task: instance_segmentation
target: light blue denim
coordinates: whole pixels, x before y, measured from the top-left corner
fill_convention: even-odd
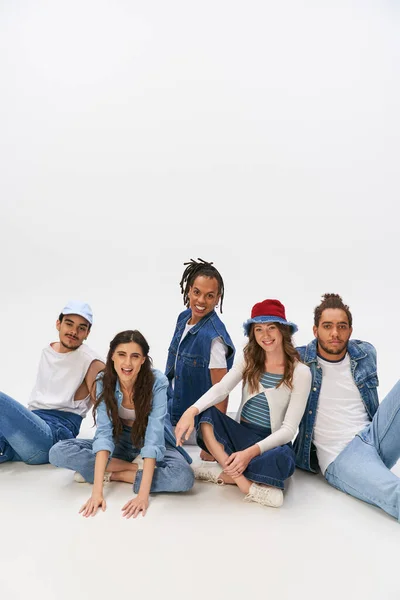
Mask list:
[[[152,403],[145,434],[144,446],[141,450],[141,456],[161,460],[165,450],[164,430],[165,418],[167,411],[167,394],[168,380],[159,370],[152,369],[154,378]],[[108,416],[104,400],[99,405],[97,409],[96,419],[97,427],[94,439],[93,450],[94,454],[101,450],[107,450],[112,454],[114,450],[113,427],[112,422]],[[118,408],[122,403],[123,397],[120,387],[119,380],[117,379],[114,398]],[[99,398],[103,390],[103,380],[101,374],[96,381],[96,397]]]
[[[169,492],[184,492],[190,490],[194,483],[194,475],[193,471],[181,453],[166,441],[166,447],[163,458],[155,463],[157,467],[154,472],[150,493]],[[50,461],[53,465],[79,472],[88,483],[93,483],[96,455],[93,451],[94,440],[80,439],[60,441],[50,451]],[[141,450],[134,447],[131,438],[131,428],[124,426],[123,431],[115,446],[112,457],[131,462],[137,457]],[[135,493],[139,492],[143,471],[138,470],[133,487]]]
[[[357,435],[328,467],[325,474],[327,481],[334,487],[366,502],[379,507],[400,521],[400,478],[390,471],[400,457],[400,380],[381,403],[370,424]]]
[[[80,416],[65,412],[45,410],[39,411],[32,411],[0,391],[0,463],[11,461],[22,461],[31,465],[49,463],[48,453],[53,444],[62,439],[74,437],[79,433],[79,427],[82,419]]]

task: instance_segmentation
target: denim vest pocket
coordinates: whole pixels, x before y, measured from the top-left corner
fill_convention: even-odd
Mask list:
[[[183,363],[186,367],[193,368],[203,368],[208,367],[208,362],[203,356],[199,355],[194,355],[182,354],[182,359]]]
[[[367,387],[371,389],[377,388],[379,384],[379,381],[377,376],[373,376],[369,378],[364,382]]]

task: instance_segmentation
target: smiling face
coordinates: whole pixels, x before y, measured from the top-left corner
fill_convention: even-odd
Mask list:
[[[318,327],[313,327],[314,334],[318,343],[318,352],[322,358],[329,360],[340,360],[346,355],[348,342],[353,329],[349,326],[348,318],[345,311],[340,309],[326,309],[322,312]]]
[[[78,315],[64,315],[61,321],[57,319],[56,326],[59,333],[60,346],[59,349],[62,352],[69,352],[78,349],[87,338],[90,330],[90,324],[86,319]]]
[[[116,348],[111,358],[113,362],[114,368],[121,383],[127,385],[134,383],[141,368],[146,359],[140,345],[134,342],[128,342],[130,343],[119,344]]]
[[[253,329],[254,336],[257,343],[264,351],[269,353],[277,350],[283,348],[283,337],[281,332],[275,323],[271,322],[272,323],[256,323],[252,325]]]
[[[213,277],[197,276],[188,292],[189,303],[189,307],[192,311],[192,315],[190,320],[190,324],[195,324],[199,322],[201,318],[210,313],[216,306],[220,298],[217,279]]]

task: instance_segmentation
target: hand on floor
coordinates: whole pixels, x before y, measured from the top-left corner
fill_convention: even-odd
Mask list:
[[[142,516],[145,516],[147,509],[149,505],[149,501],[148,497],[142,497],[138,496],[126,503],[121,510],[123,511],[123,516],[127,518],[131,517],[136,518],[142,511]]]
[[[83,505],[79,511],[84,517],[95,516],[99,507],[101,507],[104,512],[106,509],[106,502],[102,494],[94,493],[88,501]]]

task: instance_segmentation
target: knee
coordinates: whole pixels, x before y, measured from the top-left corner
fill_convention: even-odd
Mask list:
[[[2,409],[6,404],[9,400],[9,397],[7,395],[0,391],[0,408]]]
[[[49,462],[53,465],[57,467],[65,467],[67,460],[67,441],[61,441],[52,446],[49,452]]]
[[[293,452],[286,447],[283,447],[285,451],[277,453],[276,459],[276,463],[279,471],[281,475],[282,479],[286,479],[293,475],[295,468],[295,457]]]
[[[193,488],[195,478],[194,477],[194,473],[191,467],[187,464],[181,466],[182,467],[176,475],[175,479],[176,483],[176,492],[184,492],[188,491]]]

